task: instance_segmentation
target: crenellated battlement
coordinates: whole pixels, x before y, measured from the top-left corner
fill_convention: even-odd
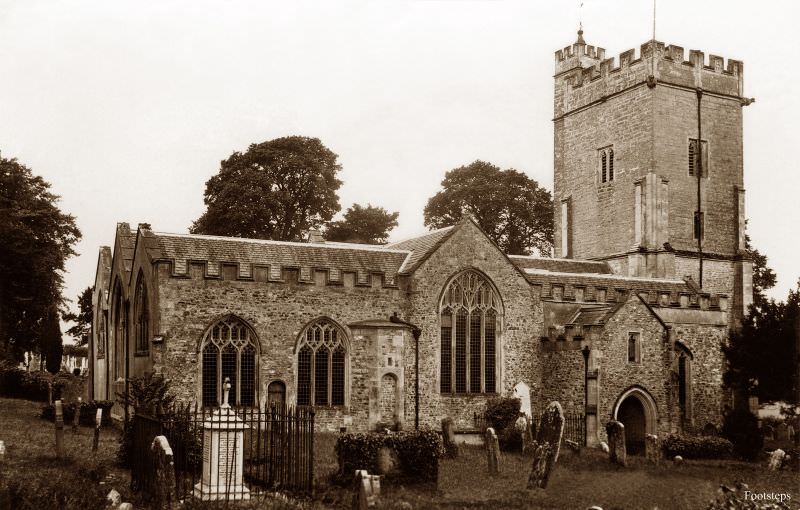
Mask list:
[[[555,51],[556,104],[555,113],[556,118],[596,101],[604,100],[617,93],[635,86],[645,84],[654,87],[660,84],[690,89],[701,89],[705,92],[742,99],[743,83],[743,64],[741,60],[728,59],[712,54],[707,57],[703,51],[689,49],[688,58],[683,47],[652,40],[641,45],[638,51],[634,48],[621,52],[617,57],[605,58],[605,49],[585,44],[581,35],[574,45]]]

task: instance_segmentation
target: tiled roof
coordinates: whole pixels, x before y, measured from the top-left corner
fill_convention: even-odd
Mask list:
[[[119,240],[120,254],[123,269],[124,269],[126,278],[129,277],[132,267],[137,231],[132,231],[127,223],[117,223],[117,236]]]
[[[607,316],[609,315],[612,308],[611,306],[605,306],[603,307],[582,307],[571,320],[571,323],[583,325],[598,324],[604,323]]]
[[[423,235],[390,244],[385,247],[389,249],[409,250],[411,254],[400,270],[401,273],[409,273],[414,271],[419,264],[445,240],[455,227],[451,226],[432,231]]]
[[[558,272],[535,269],[525,269],[524,273],[529,282],[535,284],[586,286],[602,287],[627,290],[679,293],[692,291],[685,281],[678,280],[632,277],[609,274],[576,273]]]
[[[271,269],[284,267],[333,269],[342,272],[354,272],[365,275],[372,273],[383,273],[391,277],[396,274],[409,254],[406,250],[389,249],[379,246],[314,243],[301,243],[199,235],[160,233],[154,233],[156,244],[150,254],[157,259],[174,260],[176,272],[184,272],[189,260],[214,262],[217,268],[220,262],[235,263],[240,264],[240,274],[246,266],[245,275],[251,265],[269,265]]]
[[[555,272],[572,273],[581,273],[612,274],[613,272],[607,262],[582,260],[551,258],[537,257],[533,256],[509,255],[510,260],[521,269],[536,269]]]

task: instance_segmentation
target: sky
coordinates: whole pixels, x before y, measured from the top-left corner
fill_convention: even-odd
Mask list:
[[[150,223],[155,231],[184,232],[203,211],[204,183],[219,170],[220,161],[252,144],[291,134],[316,137],[339,156],[343,185],[338,192],[343,210],[354,203],[369,203],[401,213],[392,241],[425,232],[422,212],[427,199],[437,192],[446,171],[479,159],[522,171],[552,191],[554,51],[574,42],[581,20],[587,43],[606,48],[608,57],[639,46],[653,36],[652,0],[445,1],[321,1],[317,2],[171,1],[82,1],[0,0],[0,150],[4,158],[14,157],[50,182],[63,211],[74,215],[84,236],[66,267],[64,295],[74,300],[81,290],[93,284],[99,245],[113,245],[116,222]],[[749,235],[779,277],[771,296],[783,300],[800,276],[797,262],[800,176],[796,169],[796,123],[800,116],[797,22],[800,3],[785,1],[659,0],[656,13],[657,40],[744,61],[744,93],[757,101],[744,109],[744,166]]]

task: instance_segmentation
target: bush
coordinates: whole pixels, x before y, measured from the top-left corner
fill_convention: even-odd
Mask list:
[[[689,459],[723,459],[730,456],[733,448],[732,444],[729,440],[722,438],[710,436],[684,436],[673,434],[669,434],[663,439],[662,446],[665,455],[671,458],[677,455]]]
[[[721,431],[722,435],[733,443],[733,451],[734,455],[740,458],[751,461],[756,460],[763,447],[763,436],[761,431],[758,426],[758,418],[747,410],[734,410],[727,414],[724,419],[724,423]]]
[[[113,405],[113,401],[102,400],[98,401],[80,402],[80,415],[79,422],[80,426],[95,427],[95,417],[97,409],[102,409],[102,417],[101,424],[105,426],[111,423],[110,411]],[[63,404],[63,416],[65,424],[69,424],[73,423],[75,411],[78,406],[77,402]],[[40,417],[49,421],[55,422],[55,405],[47,405],[42,408]]]
[[[515,430],[514,425],[519,416],[521,407],[521,402],[518,398],[504,397],[499,397],[489,401],[486,408],[485,417],[488,423],[495,431],[498,437],[498,442],[501,450],[506,451],[514,451],[521,450],[523,441],[521,433]]]
[[[71,401],[82,395],[85,378],[73,375],[66,372],[60,372],[54,376],[45,371],[35,371],[29,372],[6,362],[0,364],[0,396],[12,398],[18,398],[35,401],[46,402],[48,398],[49,385],[52,384],[52,396],[54,400],[61,398]]]
[[[416,481],[436,481],[438,477],[438,461],[445,454],[441,437],[438,432],[430,430],[401,432],[394,434],[360,433],[342,434],[338,439],[335,446],[339,467],[337,478],[340,483],[350,483],[356,469],[365,469],[371,473],[376,473],[378,452],[383,446],[393,448],[398,455],[402,477]]]

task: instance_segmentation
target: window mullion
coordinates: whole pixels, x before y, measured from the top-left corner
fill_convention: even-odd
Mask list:
[[[316,402],[315,384],[316,374],[316,349],[310,349],[311,351],[310,373],[309,380],[309,405],[315,406]]]
[[[235,405],[240,405],[241,401],[241,350],[237,350],[236,361],[235,373],[236,385]]]
[[[329,349],[328,361],[327,378],[328,382],[327,395],[327,403],[330,407],[333,405],[332,394],[332,363],[334,350]]]
[[[470,375],[471,367],[471,341],[472,319],[473,311],[468,311],[466,315],[465,350],[465,387],[466,393],[471,393],[471,379]]]
[[[485,310],[481,310],[481,318],[480,333],[481,337],[480,346],[480,371],[481,383],[480,385],[482,394],[486,392],[485,370],[486,360],[486,317]]]
[[[457,312],[454,307],[452,310],[451,345],[451,370],[450,393],[455,393],[456,375],[456,348]]]
[[[217,361],[216,365],[217,377],[216,375],[217,387],[217,403],[219,406],[223,402],[222,395],[224,381],[222,381],[222,369],[221,350],[215,344]]]

